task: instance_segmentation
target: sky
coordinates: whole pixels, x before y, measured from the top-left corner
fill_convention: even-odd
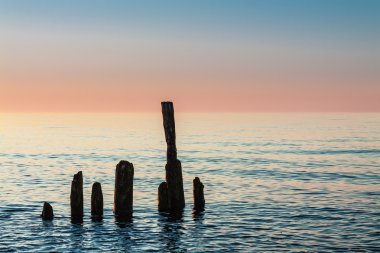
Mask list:
[[[380,112],[380,1],[370,0],[195,0],[188,1],[148,0],[126,1],[122,0],[0,0],[0,112],[104,112],[159,111],[161,101],[172,100],[177,111],[210,112]]]

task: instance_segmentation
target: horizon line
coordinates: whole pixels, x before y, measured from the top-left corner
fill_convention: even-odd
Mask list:
[[[275,114],[284,113],[354,113],[358,114],[363,113],[380,113],[380,111],[187,111],[175,110],[176,113],[277,113]],[[161,110],[149,111],[1,111],[0,109],[0,113],[6,114],[15,113],[20,113],[24,114],[31,113],[92,113],[96,114],[101,113],[157,113],[161,113]]]

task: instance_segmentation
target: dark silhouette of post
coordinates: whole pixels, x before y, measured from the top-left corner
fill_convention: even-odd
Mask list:
[[[73,222],[82,222],[83,220],[83,180],[82,171],[79,171],[78,173],[74,175],[73,180],[71,186],[70,204],[71,206],[71,218]]]
[[[166,180],[168,187],[168,200],[169,206],[171,211],[175,212],[182,211],[185,206],[184,192],[183,183],[181,163],[179,160],[174,160],[176,161],[171,161],[167,163],[165,167],[166,171]]]
[[[194,212],[200,212],[204,211],[205,206],[204,191],[204,186],[203,184],[198,177],[194,177],[196,178],[193,181],[193,190],[194,206],[193,208]]]
[[[163,182],[159,185],[158,190],[158,210],[161,212],[167,212],[170,210],[168,200],[168,186],[166,182]]]
[[[133,164],[126,161],[121,161],[116,165],[115,181],[114,204],[114,213],[117,219],[121,220],[128,219],[132,217],[133,207],[133,185],[134,169]]]
[[[175,212],[182,211],[185,206],[185,202],[183,185],[182,170],[180,161],[177,159],[176,136],[175,130],[174,109],[172,102],[161,102],[162,107],[163,123],[165,133],[165,137],[167,145],[167,163],[165,167],[166,173],[166,180],[168,191],[168,204],[170,212]]]
[[[54,217],[53,209],[51,205],[49,203],[45,202],[44,201],[43,210],[41,216],[43,220],[52,220]]]
[[[96,221],[99,220],[99,221],[102,220],[103,216],[103,197],[101,184],[99,182],[95,182],[92,187],[91,204],[91,214],[92,220]]]
[[[165,136],[167,145],[167,162],[177,160],[176,138],[175,128],[174,111],[173,103],[171,102],[162,102],[161,105],[162,106],[163,124],[165,132]]]

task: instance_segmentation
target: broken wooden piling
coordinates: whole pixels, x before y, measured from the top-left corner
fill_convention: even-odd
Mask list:
[[[126,161],[121,161],[116,165],[115,181],[114,204],[114,213],[117,219],[127,219],[132,217],[133,207],[133,185],[134,169],[133,164]]]
[[[91,216],[92,220],[96,221],[98,220],[102,220],[103,214],[103,197],[101,184],[99,182],[95,182],[92,187],[91,202]]]
[[[43,209],[41,216],[43,220],[52,220],[54,217],[53,209],[51,205],[48,202],[44,202]]]
[[[168,196],[168,186],[166,182],[163,182],[159,185],[158,190],[158,210],[161,212],[167,212],[171,209],[169,209]]]
[[[178,159],[174,161],[170,161],[166,164],[165,168],[166,172],[166,180],[168,187],[168,199],[169,207],[171,211],[182,211],[185,206],[185,204],[183,184],[182,172],[181,163]]]
[[[70,202],[71,208],[71,218],[73,222],[82,222],[83,220],[83,180],[82,171],[79,171],[78,173],[74,175],[73,180],[71,186]]]
[[[193,190],[194,206],[193,208],[194,212],[200,212],[204,211],[205,206],[204,191],[204,186],[203,184],[198,177],[194,177],[196,178],[193,181]]]
[[[162,102],[161,105],[162,106],[163,124],[165,133],[165,137],[167,145],[167,161],[174,161],[177,159],[176,138],[175,125],[174,114],[174,110],[173,103],[171,102]]]
[[[177,159],[176,136],[175,130],[174,109],[172,102],[162,102],[161,105],[162,106],[163,124],[165,133],[165,137],[167,145],[167,163],[165,167],[166,173],[167,192],[168,199],[167,201],[170,212],[175,212],[182,211],[185,206],[185,201],[184,194],[182,173],[181,162]]]

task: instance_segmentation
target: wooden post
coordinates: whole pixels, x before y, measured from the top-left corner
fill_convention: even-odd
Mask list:
[[[91,204],[91,216],[94,221],[102,220],[103,214],[103,197],[101,185],[99,182],[95,182],[92,187]]]
[[[161,212],[167,212],[170,210],[168,200],[168,186],[166,182],[162,182],[159,186],[158,191],[158,210]]]
[[[83,220],[83,180],[82,171],[80,171],[76,174],[75,174],[72,182],[71,189],[70,201],[71,209],[71,218],[73,222],[82,222]]]
[[[161,105],[162,106],[163,124],[165,132],[165,136],[167,145],[167,162],[171,161],[175,161],[177,159],[176,138],[175,128],[174,111],[173,103],[171,102],[162,102]]]
[[[194,205],[193,210],[196,212],[200,212],[204,211],[205,206],[204,191],[204,186],[203,184],[198,177],[194,177],[196,178],[193,181],[193,191]]]
[[[53,212],[53,208],[52,207],[49,203],[45,202],[44,201],[43,210],[41,216],[43,220],[52,220],[54,216]]]
[[[124,219],[128,219],[132,217],[133,207],[133,185],[134,169],[133,164],[126,161],[121,161],[116,165],[115,181],[114,204],[114,213],[117,219],[123,220]]]
[[[169,206],[171,211],[174,212],[182,211],[185,206],[185,202],[183,184],[182,172],[181,163],[178,159],[174,161],[169,161],[166,165],[165,167],[166,171],[166,180],[168,187],[168,200]]]
[[[182,211],[185,206],[185,202],[183,185],[182,170],[180,161],[177,159],[176,136],[175,130],[174,109],[172,102],[162,102],[161,105],[162,106],[163,124],[165,133],[165,137],[167,145],[167,163],[165,167],[166,171],[166,179],[168,191],[168,203],[170,211],[175,212]]]

